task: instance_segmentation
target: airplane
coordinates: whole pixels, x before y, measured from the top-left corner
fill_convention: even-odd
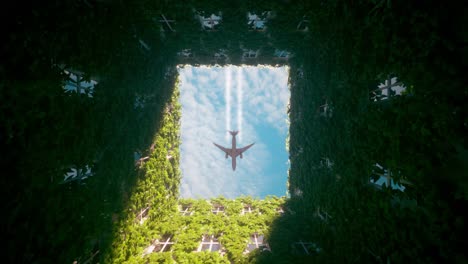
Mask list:
[[[245,147],[241,148],[236,148],[236,140],[235,136],[237,135],[239,131],[229,131],[229,132],[232,136],[232,147],[231,149],[225,148],[213,142],[214,145],[226,153],[225,154],[226,160],[230,155],[232,159],[232,168],[234,172],[236,168],[236,157],[239,156],[242,160],[242,153],[246,151],[248,149],[256,143],[253,143]]]

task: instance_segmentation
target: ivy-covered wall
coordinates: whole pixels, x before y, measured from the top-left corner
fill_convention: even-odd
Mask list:
[[[265,236],[264,244],[268,243],[269,228],[275,218],[280,217],[279,211],[284,202],[284,198],[268,197],[263,200],[259,200],[246,197],[242,197],[232,200],[220,197],[215,199],[205,200],[181,199],[171,207],[166,209],[158,209],[159,212],[165,212],[161,218],[150,217],[141,224],[134,214],[124,228],[117,232],[127,239],[116,241],[114,255],[108,261],[112,263],[140,263],[164,261],[182,263],[247,263],[254,255],[263,254],[265,258],[272,254],[267,250],[257,249],[247,254],[246,250],[252,235],[256,234]],[[210,250],[198,252],[197,251],[204,235],[216,237],[221,245],[219,250],[210,252]],[[155,252],[147,252],[150,246],[166,241],[168,237],[173,244],[168,252],[158,252],[159,246]],[[250,212],[242,213],[245,206],[250,206]],[[217,207],[222,208],[215,213]]]
[[[178,99],[179,94],[177,82],[175,85],[175,89],[170,99],[165,106],[162,119],[148,154],[147,159],[136,160],[137,177],[134,185],[132,189],[126,189],[124,196],[125,201],[124,210],[121,214],[116,215],[112,250],[109,254],[110,262],[120,262],[132,255],[136,253],[139,241],[143,238],[140,233],[135,233],[134,224],[143,219],[141,218],[148,218],[156,222],[168,216],[167,215],[176,204],[179,190],[180,173],[179,164],[179,148],[180,140],[179,135],[181,108]]]
[[[166,231],[157,222],[170,224],[168,214],[177,218],[178,194],[177,106],[173,92],[177,64],[289,64],[291,89],[289,150],[291,163],[288,179],[290,198],[285,201],[286,213],[269,223],[268,242],[272,251],[266,255],[251,255],[250,260],[264,263],[419,262],[424,263],[467,262],[465,241],[467,197],[466,82],[466,8],[459,3],[440,3],[428,1],[241,1],[52,1],[32,4],[26,9],[20,4],[7,8],[8,16],[2,16],[6,34],[1,46],[0,87],[0,137],[4,155],[0,162],[3,168],[12,169],[11,177],[4,177],[1,186],[7,214],[3,230],[8,244],[5,249],[9,254],[6,262],[47,263],[143,261],[150,258],[191,262],[241,261],[241,237],[225,236],[227,255],[189,253],[206,230],[194,228],[189,234],[174,233],[180,243],[174,244],[174,253],[149,254],[142,259],[141,252]],[[99,76],[93,99],[79,93],[65,94],[63,84],[67,79],[60,65],[82,71],[86,80]],[[396,76],[408,90],[403,94],[374,102],[372,95],[388,76]],[[377,191],[369,181],[384,169],[399,183],[407,182],[404,192],[384,187]],[[247,23],[247,11],[261,15],[265,10],[273,13],[264,30],[251,30]],[[92,167],[93,176],[64,182],[64,174],[71,166],[76,169]],[[222,14],[222,22],[212,30],[202,29],[197,12],[203,15]],[[228,226],[230,219],[215,215],[207,226],[215,231],[221,226]],[[286,50],[293,55],[286,60],[274,58],[275,50]],[[135,171],[134,152],[142,151],[143,165]],[[256,58],[242,59],[244,49],[260,51]],[[162,16],[175,21],[172,30],[160,23]],[[229,60],[214,58],[223,49]],[[300,250],[305,241],[311,251]],[[189,48],[192,56],[182,55]]]

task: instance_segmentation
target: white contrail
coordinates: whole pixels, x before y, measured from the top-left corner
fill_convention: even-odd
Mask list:
[[[237,127],[238,125],[237,130],[239,130],[239,140],[241,143],[243,131],[242,130],[242,105],[243,97],[242,99],[243,94],[242,79],[242,69],[241,67],[237,67]]]
[[[226,109],[226,121],[225,119],[226,127],[226,141],[230,140],[229,139],[229,134],[227,131],[231,130],[230,124],[231,122],[231,69],[229,66],[226,71],[225,81],[226,81],[225,93]]]

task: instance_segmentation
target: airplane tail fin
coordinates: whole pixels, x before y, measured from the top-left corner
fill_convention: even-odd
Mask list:
[[[230,134],[234,136],[238,134],[239,131],[229,131]]]

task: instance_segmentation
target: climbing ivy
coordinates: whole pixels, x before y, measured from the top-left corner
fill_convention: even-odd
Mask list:
[[[27,10],[20,4],[9,7],[3,22],[5,33],[1,48],[0,83],[0,135],[3,152],[2,167],[13,170],[1,186],[8,215],[4,220],[8,257],[6,262],[66,263],[107,262],[159,262],[204,263],[229,261],[261,263],[348,262],[419,262],[423,263],[466,262],[464,237],[467,205],[466,162],[466,51],[465,8],[459,3],[444,3],[401,1],[223,1],[146,1],[53,1],[30,5]],[[179,200],[178,136],[180,108],[177,104],[176,69],[177,64],[289,65],[291,96],[289,111],[290,127],[288,146],[291,164],[288,179],[290,198],[284,200],[285,214],[273,220],[267,212],[255,217],[237,215],[241,200],[231,201],[220,198],[215,201],[226,205],[226,216],[208,214],[179,217],[177,206],[185,200]],[[93,99],[79,93],[65,95],[63,88],[66,77],[62,67],[83,72],[84,80],[99,79]],[[266,232],[272,252],[242,255],[247,233],[255,229]],[[407,89],[405,93],[374,102],[370,96],[388,76],[396,76]],[[218,233],[226,248],[226,255],[203,252],[191,254],[204,232]],[[375,177],[376,163],[393,176],[395,181],[410,182],[404,192],[370,184],[370,178]],[[153,240],[170,233],[178,238],[172,253],[141,255]],[[193,10],[211,14],[221,11],[223,20],[216,31],[203,30]],[[266,11],[273,11],[264,31],[249,31],[246,12],[262,14]],[[70,168],[80,169],[92,167],[93,176],[65,183],[63,174]],[[307,255],[294,247],[299,240],[316,244]],[[161,14],[174,21],[174,31],[161,30]],[[210,212],[210,206],[203,201],[189,201],[201,212]],[[287,50],[293,55],[286,60],[272,57],[276,50]],[[223,49],[230,60],[214,60],[213,55]],[[257,58],[242,58],[245,50],[259,51]],[[134,152],[148,158],[135,167]],[[271,204],[253,200],[248,202],[270,210]],[[185,58],[177,53],[189,48],[193,56]],[[137,219],[143,212],[147,218],[141,225]],[[307,26],[298,27],[299,21],[306,21]],[[186,224],[186,232],[179,231]]]

